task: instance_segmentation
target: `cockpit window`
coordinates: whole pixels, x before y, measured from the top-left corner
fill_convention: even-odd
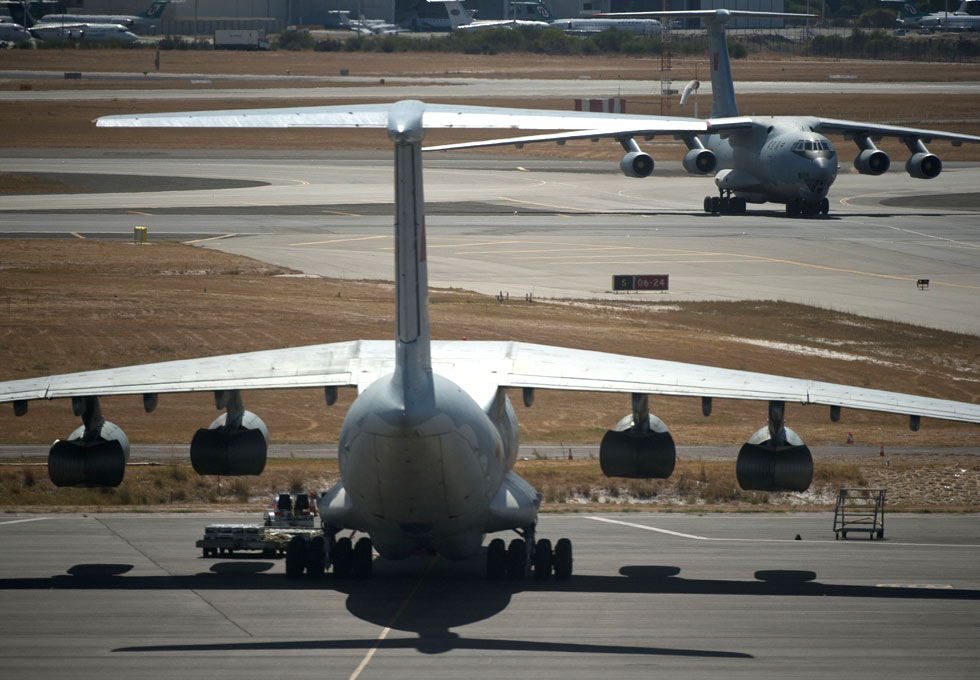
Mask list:
[[[817,140],[810,139],[808,140],[798,140],[792,147],[792,151],[798,155],[808,158],[830,158],[835,155],[835,151],[828,141],[823,139]]]

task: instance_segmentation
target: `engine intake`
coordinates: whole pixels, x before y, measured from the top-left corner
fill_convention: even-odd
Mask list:
[[[717,158],[713,151],[706,149],[691,149],[685,155],[682,162],[684,168],[688,173],[701,175],[713,173],[717,166]]]
[[[922,179],[932,179],[938,176],[942,170],[942,163],[940,158],[933,154],[925,152],[920,152],[912,155],[906,162],[906,170],[911,177]]]
[[[636,178],[644,178],[649,176],[653,173],[655,165],[654,159],[647,153],[640,151],[634,151],[624,155],[620,163],[620,167],[622,171],[626,176]]]
[[[875,149],[866,149],[861,151],[854,161],[854,166],[860,174],[877,176],[887,172],[890,166],[890,158],[885,152]]]
[[[615,429],[607,431],[600,443],[600,464],[603,474],[609,477],[645,478],[669,478],[674,468],[676,459],[676,451],[673,439],[663,422],[651,413],[649,417],[649,429],[641,432],[632,427],[634,418],[630,415],[622,419]]]
[[[85,440],[85,426],[80,427],[73,432],[67,440],[60,440],[54,443],[49,452],[48,463],[48,472],[52,483],[59,487],[118,487],[123,480],[130,451],[129,441],[122,429],[110,422],[104,422],[97,438]]]
[[[785,427],[786,444],[774,446],[770,439],[769,427],[764,427],[756,432],[740,450],[736,463],[736,476],[740,487],[745,490],[771,491],[804,491],[810,486],[813,476],[813,463],[811,453],[796,433]]]
[[[268,431],[263,421],[255,414],[249,411],[245,411],[242,418],[241,427],[230,429],[225,425],[227,414],[222,414],[206,429],[199,429],[193,437],[190,448],[190,455],[193,468],[199,475],[260,475],[264,469],[267,456],[268,440]]]

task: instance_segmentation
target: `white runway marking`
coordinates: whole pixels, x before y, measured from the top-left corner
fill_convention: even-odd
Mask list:
[[[12,520],[0,522],[0,525],[4,525],[21,523],[39,521],[53,519],[49,517],[36,517],[38,518],[33,518],[16,520]]]
[[[945,544],[923,543],[905,543],[884,541],[852,540],[837,541],[831,540],[762,539],[758,538],[743,538],[709,537],[669,530],[636,523],[597,516],[586,516],[586,519],[629,527],[694,540],[725,542],[778,543],[811,543],[862,545],[879,545],[916,547],[980,548],[979,544]]]

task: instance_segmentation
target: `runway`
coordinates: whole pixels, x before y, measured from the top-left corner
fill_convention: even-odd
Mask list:
[[[201,677],[472,678],[706,678],[856,677],[891,680],[896,677],[975,678],[978,662],[980,524],[975,516],[889,515],[884,541],[834,540],[829,514],[715,515],[632,513],[603,515],[543,515],[538,535],[573,539],[576,573],[568,583],[485,582],[480,559],[457,564],[420,556],[395,564],[377,559],[374,579],[287,582],[282,561],[257,557],[203,559],[194,544],[209,523],[254,521],[254,517],[180,514],[5,516],[0,520],[0,664],[8,678]]]
[[[832,207],[830,219],[789,219],[774,205],[760,206],[744,216],[712,216],[702,213],[702,197],[715,192],[711,178],[683,175],[676,162],[661,162],[653,179],[625,179],[610,161],[574,161],[443,154],[425,157],[430,285],[537,298],[625,299],[609,291],[613,274],[669,274],[670,292],[630,296],[632,300],[667,302],[695,300],[778,299],[972,334],[980,334],[980,193],[980,166],[949,163],[940,178],[927,183],[897,171],[882,177],[860,176],[843,168],[831,193]],[[4,237],[130,237],[135,225],[147,226],[152,239],[182,240],[333,278],[392,279],[391,175],[390,152],[310,153],[309,157],[285,160],[261,154],[154,153],[151,163],[138,155],[75,152],[64,157],[11,154],[0,161],[8,171],[127,177],[126,191],[114,192],[110,183],[99,193],[0,197],[0,234]],[[153,177],[184,178],[184,190],[158,191]],[[231,183],[225,188],[198,188],[200,179]],[[927,290],[917,288],[918,279],[929,279]]]

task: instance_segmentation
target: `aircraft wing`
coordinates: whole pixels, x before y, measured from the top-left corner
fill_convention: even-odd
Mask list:
[[[544,389],[795,402],[980,423],[980,405],[744,371],[638,357],[517,342],[437,341],[432,343],[433,370],[459,383],[473,382],[499,387]],[[0,383],[0,403],[57,398],[258,389],[315,388],[330,386],[356,386],[361,389],[394,368],[394,341],[353,341],[124,367]]]
[[[849,136],[866,135],[872,138],[887,137],[893,137],[919,139],[926,143],[936,140],[944,140],[952,142],[954,146],[958,146],[965,142],[972,143],[980,143],[980,136],[969,135],[899,126],[816,117],[811,125],[811,130],[825,134],[841,134]]]
[[[444,363],[454,358],[466,362],[477,360],[484,370],[492,370],[500,386],[511,387],[716,398],[795,402],[980,423],[980,405],[773,375],[638,357],[517,342],[457,342],[433,342],[433,364]]]
[[[343,386],[356,384],[356,361],[361,351],[360,342],[354,341],[157,363],[19,380],[0,383],[0,402],[21,401],[70,397],[232,390]]]
[[[648,131],[652,134],[694,132],[698,133],[706,131],[706,121],[692,118],[649,116],[590,112],[431,104],[425,103],[422,127],[427,128],[566,130],[592,130],[621,135],[623,129]],[[373,104],[186,112],[105,116],[95,120],[98,127],[178,127],[281,128],[300,127],[387,128],[388,113],[394,103]]]
[[[613,121],[601,128],[593,129],[579,129],[569,132],[560,132],[439,145],[423,147],[423,151],[440,151],[508,145],[519,145],[543,142],[562,142],[571,140],[586,139],[637,137],[651,138],[659,135],[710,134],[723,134],[747,129],[760,124],[747,117],[732,117],[707,120],[680,117],[674,118],[655,116],[644,116],[637,120],[627,120]],[[608,117],[613,114],[593,114],[592,116],[600,115]],[[504,113],[509,109],[498,109]]]

